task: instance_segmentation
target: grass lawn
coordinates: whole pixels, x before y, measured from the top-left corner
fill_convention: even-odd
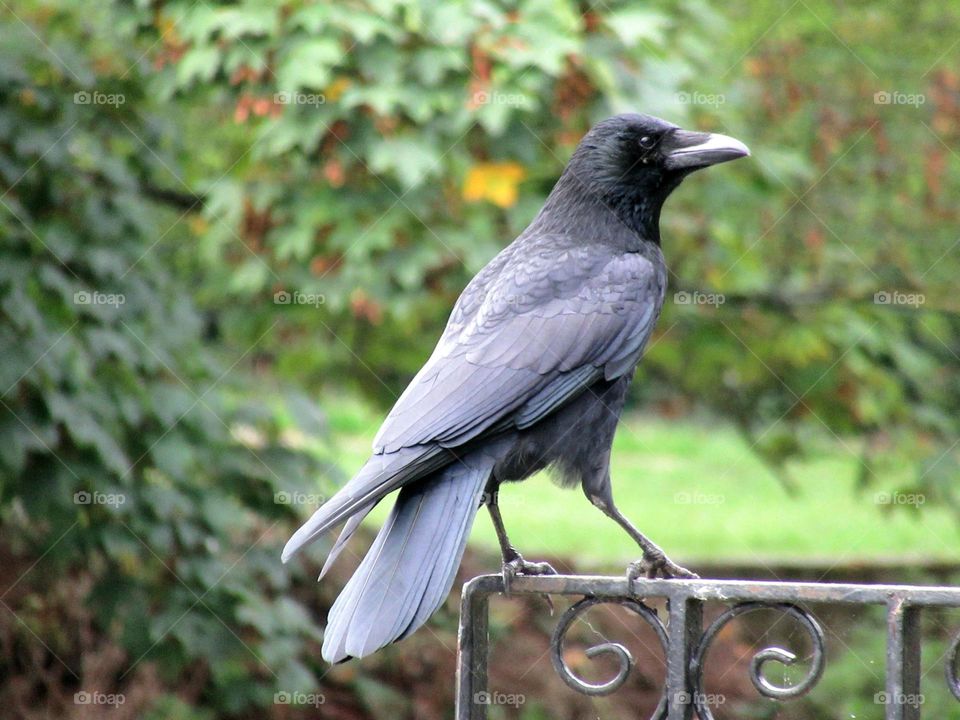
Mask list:
[[[824,564],[915,558],[960,560],[960,527],[946,509],[930,506],[893,508],[878,502],[879,487],[863,491],[854,488],[858,460],[839,444],[827,446],[821,458],[789,468],[799,490],[792,498],[735,431],[721,425],[632,414],[622,421],[614,444],[612,473],[616,502],[626,515],[677,562],[695,565],[698,560],[742,562],[752,564],[815,560]],[[500,504],[512,541],[529,560],[546,555],[575,557],[582,566],[620,566],[637,557],[636,548],[618,526],[589,504],[580,490],[560,490],[544,473],[501,489]],[[353,473],[367,456],[382,416],[356,400],[340,398],[327,404],[335,446],[345,472]],[[496,549],[496,540],[486,511],[477,517],[471,542]],[[382,503],[372,516],[379,522],[386,516],[390,503]]]

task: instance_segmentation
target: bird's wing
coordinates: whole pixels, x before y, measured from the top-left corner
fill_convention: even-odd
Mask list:
[[[618,254],[595,247],[582,247],[555,237],[543,237],[520,248],[512,246],[499,255],[468,286],[460,298],[436,350],[394,406],[373,443],[375,451],[363,468],[300,528],[283,549],[284,562],[324,531],[371,506],[389,493],[447,465],[455,457],[454,450],[465,443],[499,428],[531,426],[604,376],[610,380],[632,370],[652,332],[661,305],[665,283],[663,267],[639,254]]]
[[[373,444],[376,453],[390,453],[404,447],[435,443],[452,449],[490,430],[512,424],[521,427],[531,425],[601,377],[614,378],[632,370],[651,333],[660,310],[665,282],[662,269],[640,253],[624,254],[551,236],[527,244],[504,262],[490,264],[496,271],[478,276],[464,292],[433,355],[404,392],[385,421]]]

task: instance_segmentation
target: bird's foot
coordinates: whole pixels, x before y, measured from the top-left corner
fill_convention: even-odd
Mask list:
[[[631,581],[640,577],[645,577],[651,579],[658,578],[698,579],[698,575],[678,565],[672,561],[661,551],[645,553],[641,560],[631,563],[627,568],[627,580]]]
[[[549,563],[543,562],[532,562],[525,560],[518,552],[514,557],[503,564],[502,570],[504,585],[504,592],[509,595],[513,579],[519,576],[554,575],[558,573]]]

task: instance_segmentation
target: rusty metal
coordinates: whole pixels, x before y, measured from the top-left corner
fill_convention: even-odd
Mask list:
[[[665,687],[651,720],[691,720],[695,714],[702,720],[713,720],[709,695],[704,692],[704,670],[712,642],[727,623],[740,616],[761,610],[781,612],[803,630],[808,648],[803,657],[781,647],[768,647],[755,652],[750,663],[750,680],[761,696],[780,701],[804,696],[817,684],[826,667],[824,632],[805,604],[875,605],[885,607],[887,623],[886,684],[874,700],[884,706],[884,720],[916,720],[921,717],[920,672],[920,615],[924,607],[960,607],[960,588],[920,586],[817,583],[759,582],[735,580],[662,580],[615,577],[555,575],[513,578],[510,589],[511,595],[558,595],[579,598],[560,618],[551,639],[550,654],[555,669],[567,685],[579,692],[592,696],[612,694],[626,682],[635,662],[628,649],[619,643],[606,641],[585,651],[588,658],[606,655],[614,657],[619,665],[614,677],[594,683],[582,679],[567,665],[563,654],[565,635],[576,620],[596,605],[615,604],[630,610],[653,629],[663,649],[666,665]],[[457,720],[486,720],[490,699],[487,684],[488,631],[487,618],[489,597],[505,592],[502,575],[484,575],[467,582],[463,589],[459,638]],[[770,661],[785,665],[806,664],[806,676],[791,685],[774,684],[763,673]],[[960,701],[960,634],[951,644],[945,660],[946,684],[954,696]],[[703,630],[703,606],[712,600],[730,606]],[[666,600],[666,624],[646,600]]]
[[[623,597],[612,598],[600,597],[586,597],[570,607],[561,618],[553,634],[551,642],[551,658],[558,675],[573,689],[584,694],[596,696],[611,694],[621,687],[626,680],[634,661],[628,649],[619,643],[603,643],[587,649],[585,653],[589,659],[604,653],[612,654],[619,660],[619,668],[617,674],[611,679],[602,683],[590,683],[577,676],[569,667],[563,657],[563,645],[566,634],[575,620],[595,605],[613,603],[630,609],[654,629],[665,653],[668,645],[666,630],[655,611],[635,599]],[[665,707],[666,700],[664,695],[661,700],[660,706]]]

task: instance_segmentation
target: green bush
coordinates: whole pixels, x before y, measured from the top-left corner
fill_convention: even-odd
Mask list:
[[[819,1],[784,10],[773,4],[721,17],[701,2],[607,3],[586,7],[567,2],[418,4],[399,0],[373,3],[264,5],[164,3],[140,26],[159,70],[150,85],[162,98],[192,109],[188,142],[207,167],[190,186],[205,194],[204,229],[198,238],[209,283],[206,297],[229,337],[249,342],[266,332],[279,372],[319,388],[350,383],[389,404],[425,358],[458,292],[469,277],[532,218],[582,133],[597,119],[622,110],[641,110],[743,138],[755,151],[751,160],[691,179],[668,205],[663,222],[672,293],[636,386],[638,399],[707,409],[740,427],[755,450],[776,467],[817,447],[817,440],[837,441],[860,460],[865,483],[879,477],[887,489],[919,490],[955,505],[958,381],[957,308],[951,282],[960,173],[948,147],[960,137],[951,45],[958,12],[942,8],[877,10],[861,23],[861,10]],[[277,307],[273,295],[298,292],[320,301]]]
[[[276,688],[310,690],[318,685],[312,662],[320,632],[311,613],[290,595],[293,572],[279,565],[279,548],[298,517],[281,492],[317,492],[316,480],[325,476],[322,414],[308,399],[254,373],[248,358],[264,352],[257,343],[235,349],[209,340],[211,329],[192,297],[201,275],[189,232],[163,198],[176,160],[176,133],[168,116],[154,115],[134,63],[137,53],[104,24],[92,39],[79,16],[57,13],[47,17],[43,43],[24,31],[20,21],[8,15],[0,23],[0,228],[0,318],[0,435],[0,516],[13,572],[3,595],[5,648],[16,649],[0,660],[2,676],[59,677],[67,691],[114,693],[119,686],[133,700],[152,671],[168,686],[187,685],[186,698],[227,716],[272,703]],[[26,714],[33,710],[36,688],[9,683],[3,701]],[[112,672],[97,674],[93,661],[100,636],[124,649],[119,657],[103,651]],[[60,662],[50,671],[50,658],[31,651],[38,639]],[[88,41],[111,62],[84,48]],[[58,703],[51,680],[49,708]]]
[[[0,17],[0,512],[9,569],[1,616],[3,702],[15,715],[59,713],[75,691],[125,689],[130,711],[165,717],[260,716],[278,690],[316,690],[319,627],[300,597],[317,598],[311,577],[278,564],[279,547],[304,511],[277,493],[326,493],[336,476],[320,410],[306,395],[352,385],[388,404],[427,355],[461,286],[534,215],[582,133],[603,115],[637,109],[740,137],[752,147],[754,159],[690,180],[666,208],[664,235],[673,293],[645,362],[636,398],[676,411],[700,408],[736,424],[762,456],[776,465],[835,441],[862,460],[863,479],[925,492],[955,506],[960,354],[954,272],[960,170],[950,154],[960,136],[955,7],[839,7],[824,0],[738,9],[685,0],[637,3],[349,1],[90,3],[25,1]]]

